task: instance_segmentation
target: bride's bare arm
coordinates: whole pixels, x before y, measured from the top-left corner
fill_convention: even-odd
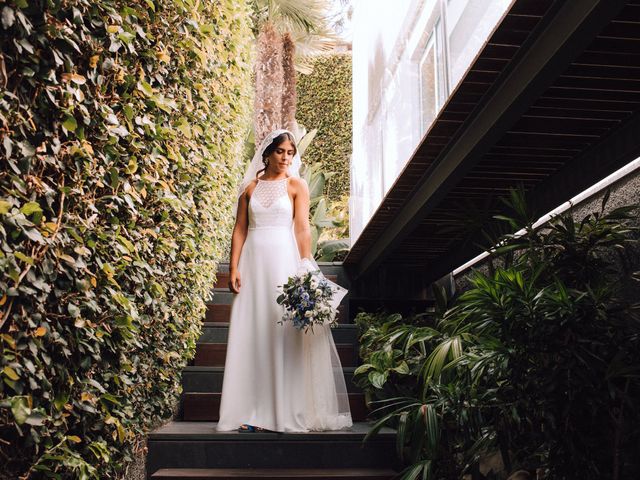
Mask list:
[[[232,235],[229,270],[229,287],[232,292],[239,293],[241,282],[240,274],[238,270],[238,264],[243,245],[245,243],[248,231],[248,201],[252,188],[248,187],[243,194],[239,197],[237,211],[236,220]]]
[[[294,205],[294,230],[299,252],[301,258],[311,258],[311,233],[309,221],[309,210],[310,199],[308,185],[303,179],[293,178],[289,181],[293,191]]]

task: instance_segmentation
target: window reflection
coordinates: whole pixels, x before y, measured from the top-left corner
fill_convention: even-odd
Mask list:
[[[410,158],[413,152],[437,117],[438,113],[513,0],[403,0],[398,2],[386,0],[356,0],[353,21],[353,65],[354,105],[353,157],[351,165],[353,208],[350,212],[352,241],[355,241]]]

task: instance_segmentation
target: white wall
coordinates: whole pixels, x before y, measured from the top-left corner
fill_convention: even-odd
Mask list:
[[[411,156],[430,124],[430,107],[438,111],[513,0],[355,0],[353,20],[353,155],[351,165],[350,228],[352,244],[358,237]],[[434,54],[438,68],[430,70],[429,51]],[[422,78],[420,73],[421,65],[424,73]]]

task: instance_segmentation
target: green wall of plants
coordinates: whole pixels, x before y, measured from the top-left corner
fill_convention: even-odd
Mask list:
[[[336,173],[326,180],[326,193],[331,200],[339,200],[342,195],[348,195],[350,190],[350,179],[349,168],[352,145],[352,65],[350,52],[320,56],[313,61],[313,72],[308,75],[299,74],[297,92],[298,96],[297,115],[298,122],[309,130],[318,128],[318,133],[306,151],[304,161],[311,164],[321,163],[326,173]]]
[[[138,2],[114,0],[10,0],[1,7],[0,102],[0,308],[0,471],[39,477],[55,471],[62,478],[114,478],[133,457],[134,447],[149,428],[173,413],[179,389],[180,371],[194,352],[207,297],[229,228],[230,208],[241,157],[241,140],[249,124],[250,90],[249,49],[253,41],[247,4],[241,1],[146,0]]]

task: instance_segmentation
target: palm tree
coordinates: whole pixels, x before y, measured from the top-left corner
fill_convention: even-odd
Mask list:
[[[254,0],[254,24],[257,29],[256,88],[254,122],[255,143],[258,144],[269,132],[278,127],[285,127],[297,133],[297,125],[295,121],[296,101],[296,70],[305,73],[310,73],[310,64],[306,59],[312,55],[328,51],[334,46],[336,38],[329,26],[329,18],[330,0]]]

